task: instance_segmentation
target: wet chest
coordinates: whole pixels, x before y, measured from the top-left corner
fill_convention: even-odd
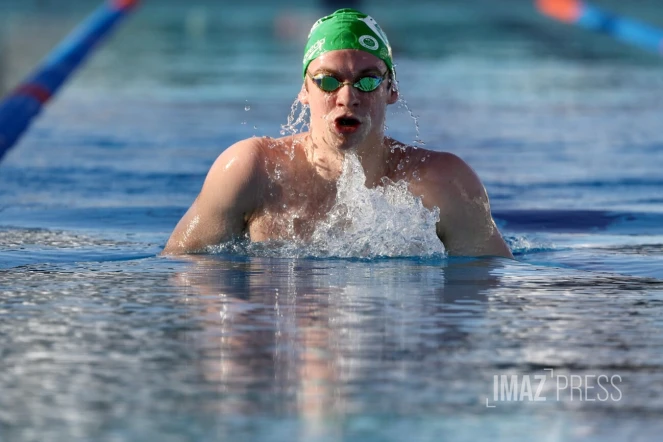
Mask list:
[[[248,232],[252,241],[296,239],[305,240],[311,237],[317,224],[326,218],[329,211],[333,206],[336,196],[336,185],[318,178],[307,176],[299,176],[292,179],[272,182],[263,196],[263,205],[248,222]]]

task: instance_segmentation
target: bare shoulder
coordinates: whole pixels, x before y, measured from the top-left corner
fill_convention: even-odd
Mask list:
[[[413,192],[421,196],[424,203],[428,208],[437,207],[440,211],[440,220],[437,226],[437,232],[449,253],[453,255],[473,256],[492,255],[512,258],[512,254],[503,240],[492,218],[488,195],[484,186],[477,174],[463,159],[452,153],[417,149],[417,178],[411,181]]]
[[[429,207],[438,207],[442,213],[446,211],[454,211],[459,206],[464,206],[467,201],[487,202],[487,196],[485,188],[475,171],[461,158],[453,153],[427,150],[427,149],[408,147],[404,152],[404,156],[408,161],[408,179],[411,191],[415,194],[422,197],[425,205]]]
[[[234,179],[240,178],[249,179],[257,173],[258,173],[264,161],[264,157],[265,147],[267,143],[265,139],[256,137],[242,140],[232,145],[223,151],[217,158],[209,170],[207,180],[211,179],[220,178],[230,175]]]
[[[292,157],[296,146],[302,142],[299,135],[278,138],[264,137],[253,137],[239,141],[222,152],[211,167],[199,198],[204,198],[210,193],[215,201],[220,201],[214,194],[220,191],[226,194],[232,193],[243,196],[241,200],[236,202],[241,205],[248,202],[261,200],[265,188],[273,177],[274,169],[278,164],[282,168],[291,167]]]
[[[453,153],[423,150],[419,154],[424,161],[419,161],[419,175],[424,182],[435,187],[437,192],[442,192],[449,196],[456,196],[464,198],[469,198],[486,197],[486,191],[480,179],[470,165],[461,158]]]

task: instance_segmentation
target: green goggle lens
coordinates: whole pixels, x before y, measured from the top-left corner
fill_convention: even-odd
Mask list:
[[[310,77],[322,91],[329,92],[334,92],[345,84],[349,84],[363,92],[371,92],[377,89],[384,80],[384,76],[367,76],[359,78],[355,83],[343,82],[332,76],[323,74]]]

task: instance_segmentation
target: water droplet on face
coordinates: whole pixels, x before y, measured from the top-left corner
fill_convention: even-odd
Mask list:
[[[245,111],[248,111],[252,108],[248,105],[246,105],[244,108]]]
[[[255,124],[253,127],[254,130],[257,130],[258,128]]]

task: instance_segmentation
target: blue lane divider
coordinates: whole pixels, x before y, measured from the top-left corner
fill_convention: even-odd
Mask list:
[[[108,0],[98,8],[60,43],[57,47],[53,49],[31,75],[30,75],[0,102],[0,161],[29,126],[32,120],[66,80],[96,46],[114,27],[121,19],[130,13],[137,4],[139,0]]]
[[[595,31],[605,33],[616,39],[653,52],[663,55],[663,30],[633,19],[613,13],[592,4],[578,0],[536,0],[536,7],[541,13],[555,19],[580,26]]]
[[[608,34],[617,39],[660,54],[663,47],[663,31],[633,19],[611,13],[588,3],[584,3],[582,10],[582,14],[579,19],[578,24],[587,28]]]

